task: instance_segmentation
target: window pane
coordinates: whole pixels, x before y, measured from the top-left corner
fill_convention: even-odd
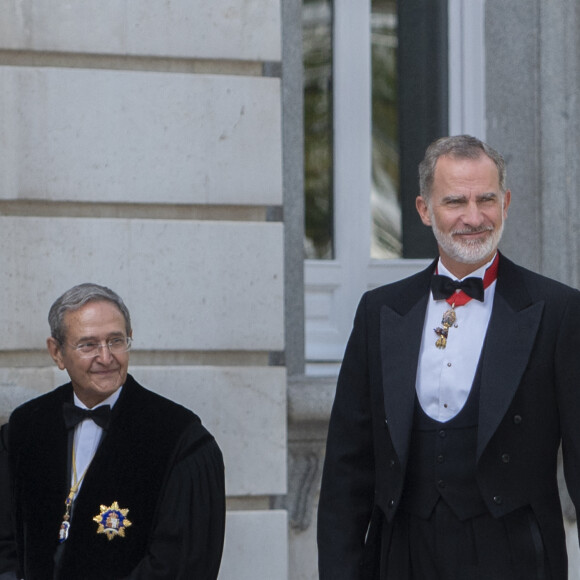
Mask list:
[[[303,0],[303,48],[304,70],[304,123],[305,145],[305,258],[333,259],[333,205],[332,182],[332,0]]]
[[[395,0],[372,0],[371,7],[372,122],[372,180],[371,203],[372,220],[371,237],[371,257],[377,259],[402,257],[402,221],[399,180],[398,100],[397,63],[397,8]]]

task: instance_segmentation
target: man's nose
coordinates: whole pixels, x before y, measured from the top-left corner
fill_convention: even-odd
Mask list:
[[[463,216],[463,220],[466,225],[474,226],[478,226],[483,223],[484,217],[481,210],[476,202],[471,202],[466,205],[465,210]]]
[[[98,351],[97,358],[101,360],[101,362],[105,363],[109,363],[112,360],[113,356],[110,350],[109,345],[108,343],[104,343],[99,345],[99,349]]]

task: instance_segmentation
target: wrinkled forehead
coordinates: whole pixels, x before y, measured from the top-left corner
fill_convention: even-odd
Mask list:
[[[435,167],[433,185],[436,185],[443,182],[458,182],[456,183],[484,182],[490,185],[490,190],[497,191],[500,189],[500,178],[498,169],[494,161],[486,155],[483,154],[477,157],[456,156],[446,155],[439,158]]]
[[[63,329],[66,337],[71,337],[96,338],[102,335],[107,336],[113,334],[123,334],[128,333],[127,322],[122,312],[114,302],[106,300],[91,300],[77,308],[67,310],[63,316]]]

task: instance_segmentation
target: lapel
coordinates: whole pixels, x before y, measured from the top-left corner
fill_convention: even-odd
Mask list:
[[[380,341],[383,391],[385,415],[392,443],[402,465],[406,465],[414,411],[416,375],[426,308],[429,295],[430,281],[436,262],[432,263],[427,269],[408,279],[407,283],[389,304],[385,304],[381,307],[380,318]]]
[[[478,460],[506,413],[518,387],[528,362],[540,324],[544,305],[543,301],[533,302],[526,287],[519,267],[501,254],[492,313],[483,350],[477,452]],[[435,266],[435,262],[427,269],[412,277],[391,302],[382,306],[380,316],[380,340],[383,394],[385,415],[393,446],[402,464],[406,465],[414,411],[416,374],[431,276]]]
[[[544,306],[544,301],[533,302],[526,287],[519,267],[501,255],[499,263],[498,277],[492,312],[483,350],[477,452],[477,461],[505,415],[519,385],[529,360],[540,324]]]
[[[42,475],[45,490],[49,490],[56,496],[63,498],[58,502],[60,511],[64,512],[64,501],[70,487],[70,473],[67,468],[69,459],[69,441],[68,432],[65,426],[62,409],[64,401],[72,401],[72,387],[68,384],[55,390],[50,398],[47,398],[47,403],[42,409],[42,415],[34,418],[38,429],[36,435],[37,439],[32,447],[35,455],[35,470]]]

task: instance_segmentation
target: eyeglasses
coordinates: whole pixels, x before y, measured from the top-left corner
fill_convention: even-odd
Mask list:
[[[93,358],[99,355],[101,348],[108,348],[111,354],[115,355],[124,353],[130,350],[132,342],[132,337],[116,337],[101,343],[91,341],[80,343],[76,345],[70,345],[80,358]]]

